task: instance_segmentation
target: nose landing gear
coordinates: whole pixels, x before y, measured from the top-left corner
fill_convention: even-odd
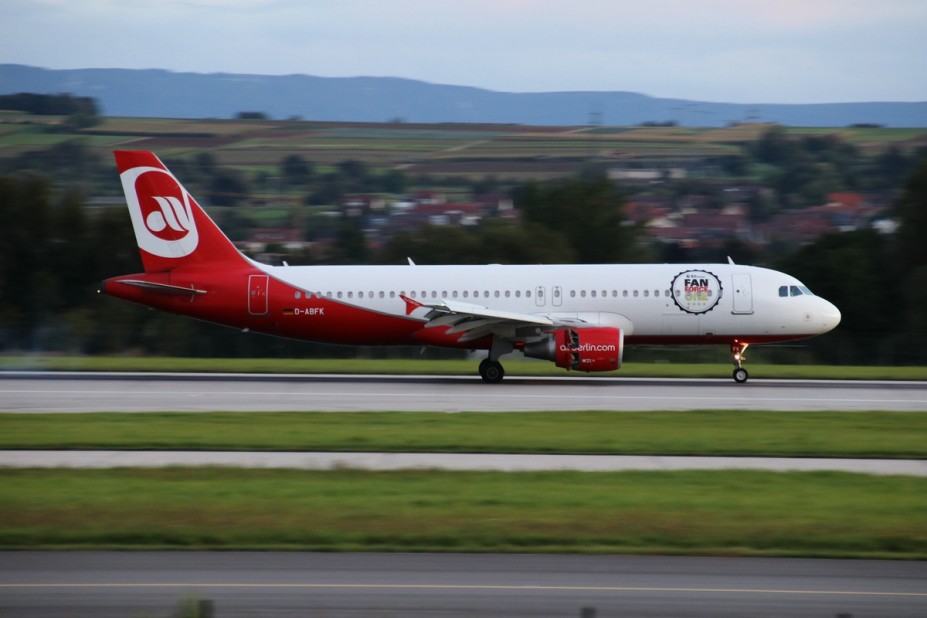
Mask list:
[[[733,379],[738,383],[745,383],[749,377],[748,371],[742,367],[742,362],[747,359],[744,354],[750,343],[741,342],[736,340],[731,343],[731,351],[735,368],[733,371]]]

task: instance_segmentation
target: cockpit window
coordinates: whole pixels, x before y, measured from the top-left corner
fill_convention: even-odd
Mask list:
[[[780,297],[798,296],[805,295],[813,295],[809,288],[805,286],[798,286],[793,285],[789,286],[780,286],[778,292]]]

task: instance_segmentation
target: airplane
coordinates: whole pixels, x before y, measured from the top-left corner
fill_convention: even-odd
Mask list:
[[[484,383],[501,383],[505,373],[499,357],[517,350],[527,357],[551,361],[561,368],[586,372],[614,371],[621,366],[625,345],[639,344],[729,345],[735,383],[748,381],[744,353],[749,345],[796,340],[827,333],[838,325],[842,315],[833,304],[817,296],[793,276],[760,267],[727,264],[478,265],[417,265],[355,266],[275,266],[259,263],[241,253],[153,152],[143,151],[114,151],[116,161],[145,272],[106,279],[99,290],[105,294],[166,311],[253,332],[325,343],[357,345],[422,345],[488,351],[478,368]]]

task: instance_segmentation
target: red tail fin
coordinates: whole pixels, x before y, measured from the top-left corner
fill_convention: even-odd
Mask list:
[[[145,272],[164,272],[180,266],[225,261],[244,261],[242,255],[157,157],[149,151],[114,151],[115,156]]]

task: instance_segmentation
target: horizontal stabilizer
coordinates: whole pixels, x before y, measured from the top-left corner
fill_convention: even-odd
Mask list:
[[[190,287],[185,287],[140,280],[120,280],[119,283],[152,291],[168,295],[182,296],[187,295],[200,295],[208,293],[204,290],[201,290]]]

